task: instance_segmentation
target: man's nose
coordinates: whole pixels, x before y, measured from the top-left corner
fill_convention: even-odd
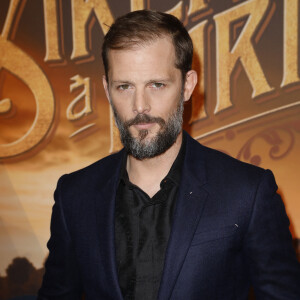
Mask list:
[[[134,94],[133,105],[133,111],[138,114],[144,113],[148,113],[150,110],[151,109],[148,97],[143,89],[139,90],[137,88]]]

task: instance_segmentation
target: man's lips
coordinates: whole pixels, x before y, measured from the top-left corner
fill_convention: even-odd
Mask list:
[[[162,118],[158,117],[152,117],[148,115],[143,114],[139,114],[133,119],[129,120],[124,123],[124,127],[130,128],[128,127],[133,126],[138,129],[147,129],[151,127],[156,124],[158,124],[161,128],[165,125],[165,121]]]
[[[152,127],[152,126],[156,124],[155,122],[151,123],[142,123],[134,124],[133,126],[140,130],[144,129],[148,129]]]

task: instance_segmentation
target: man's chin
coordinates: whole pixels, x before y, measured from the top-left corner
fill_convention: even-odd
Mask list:
[[[135,139],[135,140],[142,145],[146,146],[147,145],[151,144],[155,140],[156,136],[147,136],[143,138],[144,137],[138,136],[133,138]]]
[[[140,142],[143,142],[148,143],[157,138],[157,136],[159,132],[153,130],[141,129],[139,130],[134,130],[134,132],[130,132],[131,137]]]

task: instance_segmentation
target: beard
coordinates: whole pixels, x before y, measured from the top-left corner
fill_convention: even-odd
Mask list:
[[[171,114],[167,120],[165,120],[159,117],[155,117],[145,114],[139,114],[134,118],[124,122],[121,119],[116,109],[110,100],[116,123],[120,133],[120,138],[122,143],[128,154],[139,160],[155,157],[163,153],[173,145],[182,129],[184,104],[183,95],[182,95],[175,111]],[[146,123],[157,123],[160,127],[159,131],[155,136],[150,139],[145,139],[150,132],[146,129],[139,130],[138,137],[133,137],[129,130],[130,126],[140,124],[144,124]]]

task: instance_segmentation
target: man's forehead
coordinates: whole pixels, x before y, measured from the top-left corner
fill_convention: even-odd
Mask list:
[[[169,36],[165,35],[160,37],[152,39],[146,40],[129,40],[126,44],[125,41],[122,47],[121,47],[110,49],[109,48],[107,53],[109,59],[113,59],[114,54],[116,54],[128,52],[127,53],[140,51],[151,47],[156,47],[154,46],[161,44],[161,46],[163,41],[164,46],[167,46],[174,54],[175,56],[175,48],[173,44],[172,40]]]
[[[108,48],[108,51],[113,50],[124,50],[129,49],[127,50],[133,49],[131,50],[137,49],[141,47],[146,47],[157,42],[157,41],[164,40],[168,41],[172,44],[173,44],[173,40],[171,36],[170,35],[166,33],[156,34],[150,35],[152,34],[148,34],[144,33],[146,34],[142,37],[139,36],[135,37],[134,36],[130,38],[126,37],[126,38],[120,40],[116,46],[112,48]]]
[[[167,71],[167,69],[171,69],[176,68],[175,59],[176,61],[175,49],[172,42],[170,38],[162,38],[156,39],[150,42],[132,45],[130,48],[118,49],[110,49],[108,53],[109,69],[109,73],[113,72],[113,73],[122,71],[123,72],[129,72],[137,69],[141,71],[155,71],[156,69],[161,72],[162,71]]]

